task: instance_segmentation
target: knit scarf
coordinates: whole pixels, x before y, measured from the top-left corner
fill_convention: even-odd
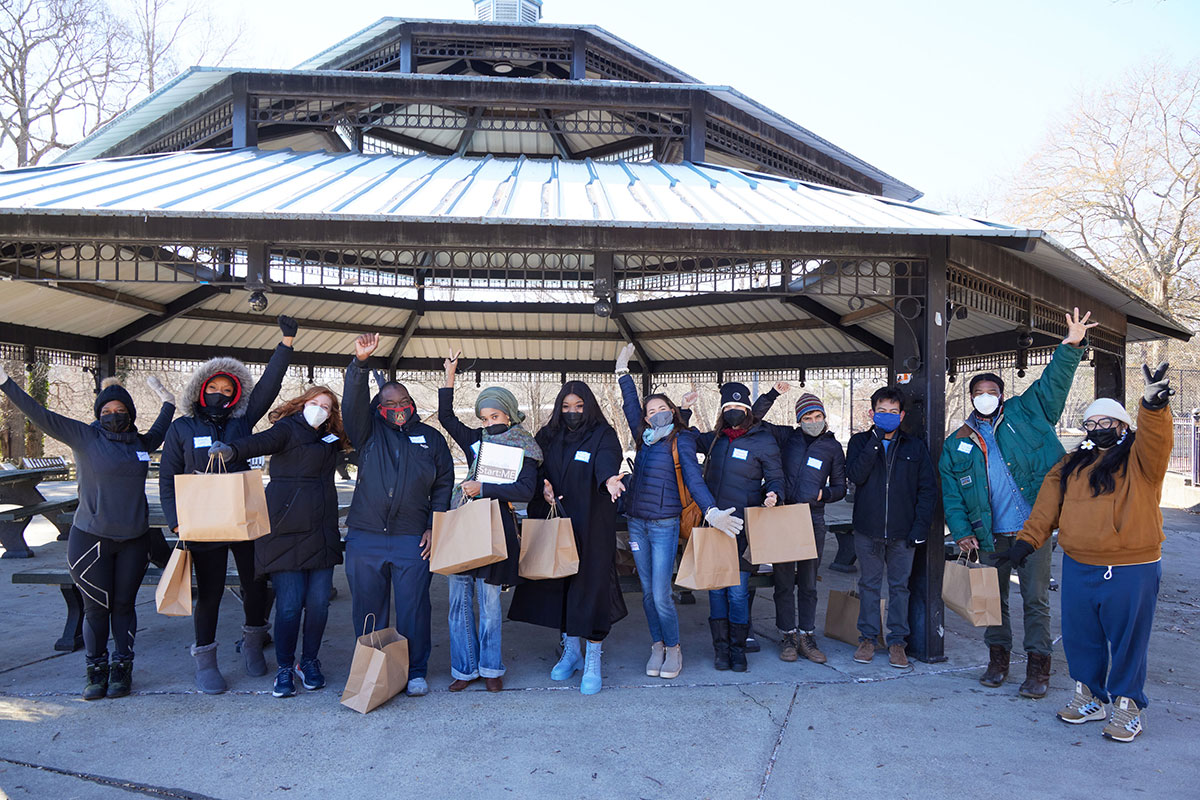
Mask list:
[[[643,432],[642,437],[644,445],[649,446],[665,438],[675,431],[675,424],[673,420],[665,426],[657,427],[647,427]]]
[[[732,441],[744,435],[750,431],[748,429],[738,428],[725,428],[721,432]]]
[[[520,425],[513,425],[508,430],[494,435],[481,430],[480,446],[472,460],[471,466],[464,481],[474,480],[478,466],[478,460],[482,447],[483,442],[488,442],[522,448],[527,458],[531,458],[539,463],[543,461],[543,454],[541,448],[530,434]],[[453,490],[451,501],[451,508],[457,508],[464,504],[468,499],[462,491],[461,482]]]

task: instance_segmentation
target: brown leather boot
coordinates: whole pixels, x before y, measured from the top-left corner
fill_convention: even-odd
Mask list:
[[[1002,685],[1008,677],[1010,666],[1010,651],[1000,646],[989,646],[989,664],[984,674],[980,677],[979,682],[984,686],[990,688],[996,688]]]
[[[1030,699],[1041,699],[1046,695],[1051,673],[1051,656],[1034,653],[1027,653],[1027,677],[1019,689],[1019,695]]]

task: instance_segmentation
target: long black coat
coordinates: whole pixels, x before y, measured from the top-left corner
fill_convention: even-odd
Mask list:
[[[723,434],[711,431],[698,435],[696,451],[706,453],[704,477],[719,509],[734,507],[735,515],[744,519],[744,509],[749,506],[761,506],[768,492],[774,492],[780,505],[785,502],[786,484],[783,471],[781,454],[775,437],[762,422],[751,427],[747,433],[734,440]],[[738,549],[741,556],[740,567],[743,572],[752,572],[755,568],[744,558],[749,543],[744,529],[738,536]]]
[[[605,486],[605,481],[619,472],[622,453],[617,435],[611,426],[604,424],[575,431],[542,429],[535,437],[543,451],[544,461],[539,473],[535,495],[529,506],[529,517],[547,517],[550,510],[540,491],[543,480],[549,480],[556,494],[562,496],[561,509],[571,519],[580,559],[579,572],[567,578],[524,582],[516,588],[509,612],[510,619],[544,626],[596,641],[604,640],[613,624],[627,614],[616,571],[616,508]]]
[[[233,460],[247,460],[256,456],[271,455],[270,481],[265,489],[272,533],[255,540],[255,570],[260,576],[276,572],[330,568],[343,562],[338,527],[338,502],[334,477],[340,446],[339,440],[325,441],[328,431],[313,429],[299,412],[283,418],[266,431],[227,444],[234,449]]]
[[[494,585],[515,585],[520,581],[519,572],[520,542],[515,514],[512,509],[511,503],[527,503],[533,498],[538,486],[538,462],[527,455],[523,462],[521,471],[516,481],[508,484],[482,484],[480,497],[501,500],[501,516],[505,534],[508,558],[503,561],[465,572],[475,578],[483,578],[486,583]],[[440,388],[438,418],[441,425],[462,450],[469,464],[474,460],[484,432],[480,429],[468,426],[455,415],[453,408],[454,389],[450,388]]]

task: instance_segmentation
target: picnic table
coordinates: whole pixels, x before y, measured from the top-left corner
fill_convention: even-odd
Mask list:
[[[64,463],[58,466],[27,469],[0,470],[0,505],[15,505],[19,508],[0,511],[0,546],[4,546],[3,558],[29,558],[35,555],[24,540],[24,532],[33,517],[41,514],[59,530],[58,540],[65,541],[70,529],[72,513],[78,504],[78,498],[50,501],[36,487],[44,480],[63,478],[69,474],[69,466]]]

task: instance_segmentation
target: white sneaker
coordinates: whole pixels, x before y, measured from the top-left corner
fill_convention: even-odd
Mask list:
[[[1108,739],[1121,742],[1130,742],[1143,731],[1143,712],[1131,698],[1117,697],[1113,705],[1111,720],[1102,731],[1102,735]]]
[[[1103,721],[1106,717],[1104,704],[1095,697],[1087,686],[1077,681],[1074,695],[1069,703],[1055,714],[1058,719],[1069,724],[1081,724],[1092,721]]]
[[[429,690],[427,682],[424,678],[417,677],[409,679],[406,691],[407,696],[412,697],[424,696],[428,694]]]

